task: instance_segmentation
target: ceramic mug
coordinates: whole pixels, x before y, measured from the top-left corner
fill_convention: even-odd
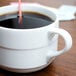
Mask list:
[[[63,29],[59,28],[59,21],[56,14],[56,9],[47,7],[42,5],[36,4],[37,5],[31,4],[25,4],[27,5],[22,5],[21,7],[22,11],[37,12],[45,15],[48,16],[54,20],[54,22],[53,23],[42,27],[30,29],[24,29],[26,30],[20,29],[14,29],[2,27],[0,25],[0,66],[5,69],[16,72],[33,72],[41,69],[44,68],[51,63],[53,59],[51,59],[66,52],[71,48],[72,44],[72,39],[69,33]],[[14,5],[10,5],[6,6],[0,7],[0,15],[5,15],[10,14],[16,12],[18,12],[18,6],[16,5],[12,6]],[[59,51],[58,49],[57,51],[58,45],[58,35],[61,35],[63,37],[65,44],[64,48],[63,49]]]

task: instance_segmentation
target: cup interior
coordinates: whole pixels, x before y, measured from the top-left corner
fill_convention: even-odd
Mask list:
[[[40,5],[35,5],[25,4],[27,5],[23,5],[21,6],[22,12],[35,12],[43,14],[51,18],[55,21],[56,20],[56,16],[55,12],[52,11],[54,10],[50,8],[49,10],[46,6]],[[18,13],[18,5],[10,5],[6,6],[0,7],[0,16],[5,15],[7,16],[13,14],[14,13]]]
[[[50,9],[45,6],[41,5],[36,5],[30,4],[32,5],[29,4],[25,4],[27,5],[23,5],[21,6],[22,12],[33,12],[37,13],[42,14],[53,20],[53,22],[55,22],[57,17],[56,16],[56,15],[53,11],[53,9]],[[14,17],[13,14],[16,14],[17,16],[18,12],[18,5],[9,5],[7,6],[1,7],[0,10],[1,10],[0,13],[0,20],[8,19],[8,14],[9,16],[9,18],[13,18]]]

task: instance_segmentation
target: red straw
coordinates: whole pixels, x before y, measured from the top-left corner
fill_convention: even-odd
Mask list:
[[[19,12],[19,22],[21,25],[22,21],[22,15],[21,4],[21,0],[18,0],[18,4],[19,8],[18,6]]]

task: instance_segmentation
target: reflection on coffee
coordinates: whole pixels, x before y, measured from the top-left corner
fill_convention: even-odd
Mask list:
[[[18,14],[13,13],[15,14],[11,14],[0,16],[0,26],[8,28],[19,29],[26,29],[37,28],[45,26],[50,24],[54,21],[53,20],[46,16],[45,15],[33,12],[25,12],[24,11],[23,16],[22,24],[19,24],[18,19]]]

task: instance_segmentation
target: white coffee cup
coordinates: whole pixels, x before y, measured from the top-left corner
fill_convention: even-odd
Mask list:
[[[16,72],[31,72],[39,70],[45,67],[52,62],[53,58],[66,52],[71,48],[72,44],[72,39],[69,33],[63,29],[59,28],[59,21],[56,15],[56,9],[47,7],[42,5],[36,4],[37,5],[31,4],[21,5],[22,11],[37,12],[45,15],[48,16],[54,20],[54,22],[53,23],[46,26],[41,27],[37,28],[29,29],[14,29],[2,27],[0,25],[0,66],[6,69],[9,68],[8,70]],[[18,12],[18,5],[10,5],[6,6],[0,7],[0,15],[4,15],[9,13],[10,14],[16,12]],[[65,44],[64,48],[63,49],[59,51],[57,50],[58,46],[58,35],[61,35],[63,37]]]

